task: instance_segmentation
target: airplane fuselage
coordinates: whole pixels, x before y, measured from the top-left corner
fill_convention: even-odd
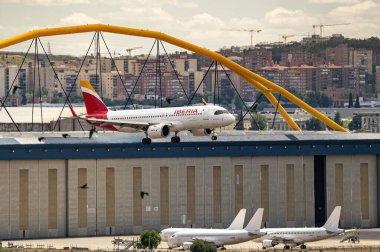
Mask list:
[[[240,230],[236,230],[214,229],[206,229],[204,230],[197,230],[181,231],[176,233],[169,239],[168,244],[171,248],[182,246],[186,242],[192,242],[196,240],[200,240],[212,243],[218,246],[221,246],[245,242],[257,238],[261,235],[250,233],[244,229]]]
[[[342,229],[337,229],[336,231],[332,232],[327,231],[324,227],[315,228],[270,228],[260,229],[260,232],[267,234],[257,239],[261,241],[274,239],[272,237],[281,237],[285,240],[290,238],[295,241],[299,244],[302,244],[306,242],[310,242],[317,241],[329,238],[337,235],[345,231]]]
[[[166,229],[161,231],[160,233],[161,241],[167,242],[171,236],[172,236],[176,233],[182,231],[188,230],[190,228],[168,228]]]
[[[109,111],[105,114],[92,114],[86,116],[86,118],[106,119],[111,121],[140,122],[145,122],[149,124],[165,124],[169,125],[171,131],[181,131],[185,130],[214,128],[223,127],[229,125],[235,121],[234,116],[229,113],[225,113],[225,109],[219,106],[211,105],[207,105],[205,106],[175,107],[166,108],[146,109],[125,110],[117,111]],[[113,130],[125,132],[135,132],[141,130],[131,127],[121,127],[117,125],[113,125]],[[218,111],[223,111],[223,113],[215,114]],[[103,127],[100,124],[95,126]]]

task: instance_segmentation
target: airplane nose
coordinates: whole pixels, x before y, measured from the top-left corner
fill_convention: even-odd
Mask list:
[[[230,124],[231,124],[236,121],[235,116],[231,114],[229,114],[229,116],[228,120]]]

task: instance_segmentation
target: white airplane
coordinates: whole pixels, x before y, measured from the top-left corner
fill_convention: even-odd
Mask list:
[[[205,230],[201,228],[168,228],[166,229],[165,229],[160,232],[161,240],[162,241],[167,242],[171,236],[180,231],[190,230],[194,230],[198,231],[201,230]],[[247,209],[241,209],[231,224],[227,229],[230,230],[239,230],[243,228],[245,218],[246,210]]]
[[[215,128],[227,126],[235,122],[235,117],[222,107],[214,105],[179,107],[164,108],[109,111],[108,109],[89,82],[83,79],[80,83],[83,96],[87,112],[86,115],[77,116],[72,107],[69,106],[74,117],[85,120],[92,125],[114,131],[131,132],[143,131],[146,137],[142,139],[142,144],[150,144],[152,138],[164,138],[168,136],[172,130],[175,134],[171,139],[172,144],[180,142],[180,138],[177,136],[178,132],[188,130],[195,136],[212,135],[212,141],[217,139]],[[95,127],[90,133],[90,138],[95,129]]]
[[[250,240],[255,239],[265,234],[260,232],[261,225],[263,213],[263,208],[259,208],[245,228],[239,230],[217,229],[189,230],[181,231],[176,233],[170,238],[168,242],[169,248],[180,247],[181,245],[183,249],[189,249],[194,241],[199,240],[208,243],[212,244],[218,247],[224,247],[224,245],[235,244],[245,242]]]
[[[258,240],[262,241],[263,249],[276,246],[280,243],[285,244],[284,249],[290,249],[290,247],[295,247],[301,245],[300,248],[305,250],[306,248],[305,242],[311,242],[326,239],[340,234],[346,231],[338,228],[341,210],[341,206],[336,206],[326,222],[323,227],[305,228],[264,228],[259,231],[266,234],[258,239]]]

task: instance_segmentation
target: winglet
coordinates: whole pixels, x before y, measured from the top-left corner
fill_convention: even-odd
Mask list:
[[[334,231],[338,229],[340,217],[341,210],[341,206],[336,206],[335,208],[324,225],[323,224],[323,228],[324,228],[329,231]]]
[[[261,225],[262,221],[263,213],[264,209],[262,208],[258,208],[257,210],[250,221],[244,229],[250,233],[256,233],[260,232]]]
[[[241,209],[231,224],[227,229],[232,230],[241,230],[243,228],[244,224],[245,217],[246,213],[246,209]]]

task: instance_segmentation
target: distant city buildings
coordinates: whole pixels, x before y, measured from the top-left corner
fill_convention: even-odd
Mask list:
[[[16,94],[11,96],[7,104],[19,105],[23,102],[31,103],[34,94],[34,101],[52,102],[70,93],[71,96],[80,96],[79,81],[83,79],[88,79],[103,98],[125,100],[132,92],[132,97],[137,100],[148,99],[170,98],[180,100],[185,100],[196,92],[200,94],[209,93],[224,97],[237,90],[240,95],[247,101],[254,101],[257,90],[250,84],[228,69],[220,65],[211,67],[212,60],[201,55],[184,52],[177,52],[168,56],[161,53],[159,58],[151,55],[147,61],[146,56],[121,56],[113,59],[103,57],[98,61],[94,58],[86,58],[80,73],[78,73],[83,58],[75,58],[56,60],[52,63],[57,74],[56,76],[48,61],[40,59],[36,67],[31,60],[23,65],[18,72],[19,66],[14,64],[8,64],[0,65],[0,97],[5,97],[12,84],[20,87]],[[380,91],[380,72],[379,67],[374,68],[373,65],[380,61],[373,51],[365,48],[352,48],[342,44],[334,48],[326,48],[323,53],[315,53],[294,49],[281,53],[278,62],[273,61],[274,56],[271,48],[263,47],[251,48],[244,50],[238,47],[220,49],[221,54],[250,70],[289,90],[304,93],[308,91],[321,91],[332,99],[334,106],[342,106],[347,103],[350,92],[354,97],[363,95],[363,90],[366,83],[366,76],[374,73],[376,68],[376,92]],[[318,35],[308,38],[316,40],[321,39]],[[231,98],[226,100],[231,103]],[[204,76],[207,71],[208,75]]]

